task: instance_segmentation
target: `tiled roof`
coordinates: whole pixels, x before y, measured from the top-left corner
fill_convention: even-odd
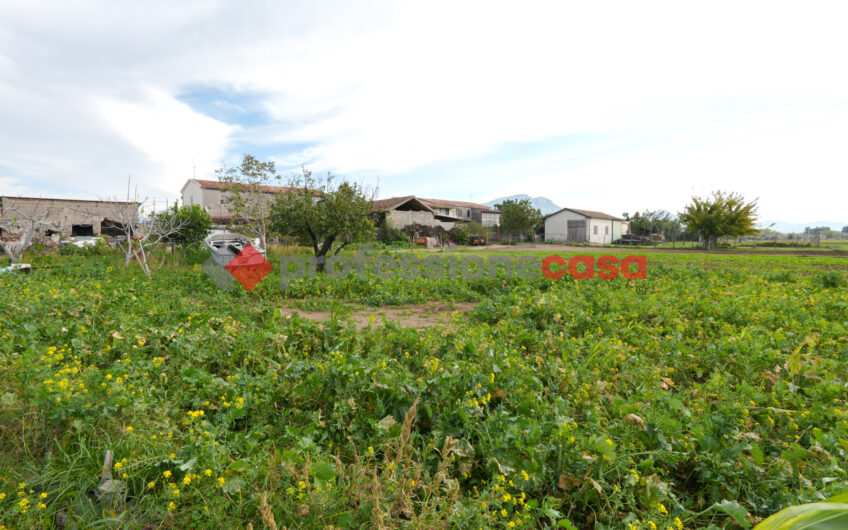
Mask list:
[[[189,179],[196,182],[204,189],[211,189],[220,190],[225,189],[228,184],[220,181],[199,179]],[[263,186],[263,191],[267,193],[277,193],[293,191],[293,188],[281,186]],[[244,189],[248,186],[242,185]]]
[[[429,206],[427,205],[421,200],[412,195],[409,196],[393,197],[385,199],[375,200],[371,202],[371,211],[387,211],[395,209],[408,202],[413,201],[417,202],[421,206],[428,211],[431,211]]]
[[[68,199],[58,198],[36,197],[0,196],[0,199],[3,199],[15,201],[31,201],[54,202],[95,203],[118,204],[137,204],[130,201],[98,200],[84,199]]]
[[[446,208],[455,207],[457,206],[467,208],[478,209],[486,212],[493,213],[493,212],[500,213],[499,211],[492,209],[488,206],[476,203],[464,201],[456,201],[437,199],[420,198],[419,200],[423,203],[431,207]]]

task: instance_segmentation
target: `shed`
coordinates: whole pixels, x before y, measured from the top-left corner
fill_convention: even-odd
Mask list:
[[[570,208],[564,208],[556,212],[544,217],[545,231],[545,241],[599,244],[609,244],[623,236],[623,219],[603,212]]]

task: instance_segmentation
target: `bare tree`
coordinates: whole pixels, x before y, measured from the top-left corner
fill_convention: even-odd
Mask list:
[[[151,271],[149,262],[150,250],[171,239],[183,229],[188,220],[184,217],[163,215],[159,212],[149,211],[145,214],[144,207],[149,202],[145,199],[136,198],[131,201],[118,201],[110,200],[106,201],[110,211],[110,218],[103,223],[119,232],[123,235],[118,239],[118,246],[125,256],[124,265],[128,266],[133,260],[137,261],[147,278],[151,278]]]
[[[26,199],[26,208],[20,203],[21,199],[11,199],[16,202],[14,207],[6,211],[0,212],[0,229],[11,232],[15,229],[19,230],[20,234],[17,241],[4,241],[0,237],[0,247],[13,263],[20,263],[23,254],[30,245],[38,228],[52,225],[48,220],[51,213],[49,204],[39,200]]]
[[[109,217],[103,220],[103,225],[122,235],[117,238],[117,245],[125,257],[124,265],[128,266],[133,260],[137,261],[148,279],[152,276],[148,260],[151,249],[171,239],[184,228],[188,221],[185,217],[164,215],[151,209],[145,213],[145,207],[149,207],[150,203],[149,199],[139,197],[137,190],[131,194],[128,180],[128,190],[126,200],[121,201],[116,198],[101,199],[109,213]]]

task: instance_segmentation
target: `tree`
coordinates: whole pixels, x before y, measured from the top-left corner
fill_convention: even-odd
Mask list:
[[[122,234],[122,238],[118,240],[118,246],[123,252],[125,256],[124,266],[128,266],[133,259],[138,262],[146,277],[150,280],[151,272],[148,260],[150,250],[164,242],[170,241],[188,224],[188,220],[180,216],[164,215],[160,212],[147,212],[147,218],[142,218],[144,208],[150,201],[146,198],[139,198],[137,190],[131,196],[129,181],[126,201],[122,201],[115,199],[100,199],[106,206],[109,212],[109,217],[104,222],[108,227]]]
[[[532,238],[533,229],[542,223],[542,219],[540,209],[534,208],[530,199],[513,200],[511,199],[495,205],[495,208],[502,212],[500,226],[502,232],[509,234],[519,234],[521,237],[528,236]]]
[[[280,178],[276,171],[275,163],[271,160],[263,162],[251,155],[245,154],[239,167],[229,167],[222,166],[216,172],[220,181],[224,183],[223,190],[228,201],[227,208],[233,217],[233,221],[244,225],[247,232],[254,237],[259,239],[259,244],[262,249],[266,249],[266,239],[270,226],[270,215],[273,196],[268,187],[279,182]]]
[[[43,204],[41,200],[27,201],[27,206],[17,205],[12,211],[0,212],[0,232],[5,231],[12,232],[14,228],[20,231],[17,241],[5,241],[0,237],[0,247],[13,263],[20,263],[23,254],[31,244],[34,235],[39,227],[43,227],[53,224],[47,221],[50,216],[50,206]]]
[[[462,245],[467,245],[471,236],[488,236],[488,231],[481,224],[474,222],[464,223],[466,222],[456,222],[449,233],[454,243]]]
[[[725,236],[736,237],[755,234],[759,231],[753,227],[757,219],[757,199],[747,203],[741,195],[733,192],[714,191],[711,197],[703,198],[693,196],[691,204],[687,205],[678,217],[688,233],[697,233],[703,238],[707,245],[708,249],[714,249],[719,237]]]
[[[671,216],[671,214],[662,210],[651,211],[647,210],[641,213],[638,212],[631,216],[627,213],[623,213],[623,217],[629,222],[630,234],[648,236],[652,234],[662,234],[668,237],[672,237],[680,232],[681,228],[679,220]]]
[[[842,233],[848,233],[848,226],[843,226],[841,230]]]
[[[287,192],[278,194],[271,207],[270,218],[271,228],[282,235],[295,236],[312,247],[316,259],[316,271],[323,272],[326,255],[334,248],[334,256],[349,244],[370,239],[374,233],[373,222],[369,215],[374,193],[367,193],[358,183],[342,181],[337,184],[334,176],[329,173],[323,178],[316,178],[304,167],[301,174],[290,176]]]
[[[171,222],[179,227],[178,231],[166,237],[164,242],[169,243],[174,247],[179,246],[184,249],[191,246],[198,246],[205,240],[211,227],[211,215],[199,205],[184,205],[180,207],[175,201],[172,207],[155,214],[156,216],[169,218]]]

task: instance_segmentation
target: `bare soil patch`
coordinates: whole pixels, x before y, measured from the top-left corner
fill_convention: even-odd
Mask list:
[[[469,313],[474,309],[477,303],[459,302],[451,305],[440,302],[430,302],[422,304],[372,307],[356,307],[349,313],[339,315],[340,321],[351,322],[359,329],[382,326],[387,322],[391,322],[398,326],[419,329],[440,325],[448,325],[454,316]],[[332,316],[331,311],[308,311],[295,308],[285,307],[281,309],[283,316],[288,318],[297,313],[299,317],[324,324],[328,322]]]

